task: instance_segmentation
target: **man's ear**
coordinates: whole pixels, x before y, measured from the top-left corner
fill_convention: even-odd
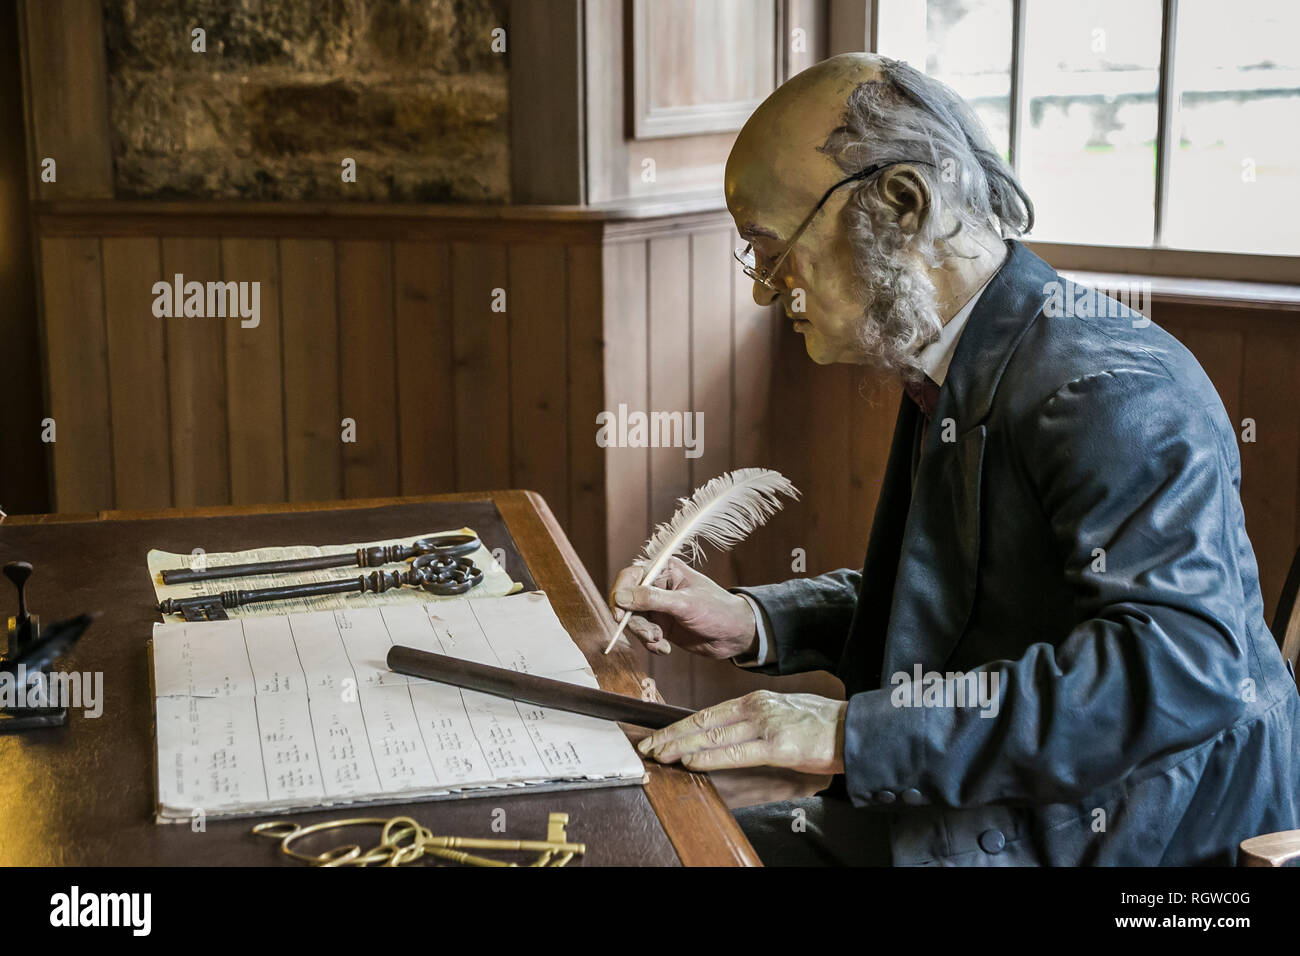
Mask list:
[[[906,233],[915,233],[919,231],[929,210],[931,197],[928,183],[915,167],[907,164],[899,164],[888,168],[878,183],[879,194],[890,210],[893,218]]]

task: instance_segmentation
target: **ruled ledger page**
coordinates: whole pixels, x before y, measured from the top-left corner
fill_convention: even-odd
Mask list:
[[[286,614],[212,622],[155,624],[152,659],[156,704],[158,821],[187,820],[198,810],[211,817],[364,802],[398,802],[510,787],[566,788],[640,783],[644,766],[617,724],[392,673],[384,664],[389,647],[399,644],[591,687],[599,686],[584,657],[556,617],[543,591],[513,596]]]

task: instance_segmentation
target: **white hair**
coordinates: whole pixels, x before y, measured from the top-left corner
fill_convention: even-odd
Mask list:
[[[920,239],[927,245],[944,242],[967,226],[983,232],[995,219],[1002,237],[1023,235],[1031,230],[1035,219],[1032,202],[998,153],[992,147],[983,126],[968,105],[947,86],[902,62],[882,57],[882,78],[859,84],[848,97],[843,124],[832,132],[818,150],[832,157],[845,172],[850,174],[883,162],[915,163],[930,188],[932,207],[921,226]],[[880,199],[876,176],[854,190],[860,197]],[[958,224],[951,235],[940,235],[945,212],[950,212]]]
[[[850,175],[882,163],[912,163],[930,188],[930,206],[913,232],[902,229],[879,189],[879,174],[854,187],[843,213],[866,308],[858,342],[871,365],[899,373],[906,381],[919,381],[923,374],[917,358],[920,351],[938,337],[943,325],[937,311],[935,287],[925,267],[936,267],[955,252],[950,241],[965,229],[979,236],[995,230],[1002,237],[1023,235],[1033,227],[1033,203],[988,140],[987,134],[969,106],[948,87],[901,62],[882,57],[882,78],[859,84],[848,97],[843,121],[819,148]],[[955,222],[951,232],[942,233],[946,222]]]

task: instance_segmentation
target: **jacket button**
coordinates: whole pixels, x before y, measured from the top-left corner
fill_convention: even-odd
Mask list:
[[[890,790],[884,790],[874,793],[875,802],[882,804],[892,804],[896,799],[896,794]]]
[[[925,798],[919,790],[915,788],[911,788],[902,792],[902,799],[904,803],[910,806],[917,806],[921,805],[925,802]]]
[[[994,829],[990,829],[979,835],[978,842],[981,848],[986,852],[990,854],[998,854],[1005,848],[1006,842],[1004,834],[1000,830]]]

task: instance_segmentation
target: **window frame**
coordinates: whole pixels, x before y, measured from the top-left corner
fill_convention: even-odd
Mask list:
[[[1030,234],[1024,243],[1058,268],[1290,284],[1300,283],[1300,255],[1240,252],[1168,246],[1163,234],[1167,219],[1173,135],[1174,91],[1172,81],[1179,0],[1162,0],[1161,53],[1157,107],[1156,169],[1153,243],[1148,246],[1118,246],[1035,240]],[[831,50],[864,49],[879,53],[879,4],[874,0],[831,0]],[[1024,86],[1023,64],[1028,0],[1012,0],[1012,54],[1009,111],[1009,153],[1012,169],[1019,175],[1023,125],[1027,104]]]

